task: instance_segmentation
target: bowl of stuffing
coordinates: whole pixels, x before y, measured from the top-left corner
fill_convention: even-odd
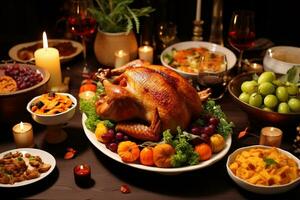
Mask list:
[[[0,64],[0,119],[1,123],[8,124],[18,122],[23,119],[26,115],[26,106],[29,100],[36,96],[46,92],[47,88],[47,84],[50,78],[50,75],[48,71],[42,68],[38,67],[34,65],[24,64],[18,64],[15,63],[11,64]]]
[[[174,44],[165,49],[162,53],[160,59],[162,64],[167,67],[177,72],[183,76],[187,78],[191,78],[195,79],[199,74],[204,73],[214,73],[218,74],[233,68],[237,60],[235,54],[230,50],[220,45],[208,42],[198,41],[187,41]]]
[[[260,145],[253,145],[251,146],[243,147],[236,150],[231,154],[228,157],[226,165],[227,171],[232,180],[241,187],[245,189],[254,193],[265,194],[273,194],[286,192],[296,187],[300,182],[300,160],[289,152],[279,148]]]

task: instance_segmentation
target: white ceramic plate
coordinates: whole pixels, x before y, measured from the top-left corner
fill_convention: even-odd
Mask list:
[[[227,171],[232,180],[238,184],[238,185],[246,190],[256,193],[263,194],[273,194],[282,193],[287,191],[297,186],[300,182],[300,177],[299,177],[293,181],[287,184],[282,185],[266,186],[256,185],[249,183],[242,179],[238,177],[233,173],[229,167],[230,164],[232,163],[236,156],[238,154],[242,151],[251,149],[252,148],[271,148],[271,147],[260,145],[253,145],[251,146],[243,147],[236,150],[231,154],[228,157],[226,165]],[[279,148],[278,148],[280,152],[286,155],[294,160],[298,165],[299,171],[300,169],[300,160],[296,157],[290,153],[286,151]]]
[[[56,165],[56,161],[54,157],[49,153],[45,151],[39,149],[31,148],[17,148],[19,149],[15,149],[4,152],[0,154],[0,158],[1,158],[6,154],[10,152],[14,153],[17,151],[18,151],[24,154],[26,153],[30,153],[32,155],[36,156],[40,156],[43,162],[51,165],[51,167],[47,172],[43,173],[41,173],[40,177],[34,179],[22,181],[23,182],[17,182],[13,184],[1,184],[0,182],[0,187],[8,187],[6,188],[13,187],[18,187],[27,185],[38,181],[44,178],[50,174],[54,169]]]
[[[208,42],[198,41],[185,41],[187,42],[182,42],[174,44],[165,49],[161,54],[160,60],[163,65],[174,70],[182,75],[187,78],[196,78],[198,74],[194,73],[185,72],[172,67],[166,62],[165,62],[164,58],[166,54],[170,54],[173,48],[179,50],[191,48],[196,48],[203,47],[208,49],[213,52],[218,52],[222,53],[226,56],[227,62],[227,70],[229,70],[235,65],[236,61],[237,60],[235,55],[232,51],[227,48],[220,45]]]
[[[76,47],[76,51],[72,54],[68,56],[64,56],[60,57],[60,61],[62,62],[66,62],[69,61],[82,52],[83,50],[82,44],[81,44],[78,42],[72,40],[62,39],[49,39],[48,42],[71,42],[72,46]],[[30,62],[34,63],[34,61],[23,60],[19,58],[17,54],[19,50],[25,47],[28,47],[36,44],[41,42],[43,41],[33,41],[35,42],[31,42],[19,44],[14,46],[9,50],[9,54],[10,58],[18,62],[20,62],[25,63]]]
[[[213,164],[221,159],[226,155],[230,148],[232,140],[231,135],[227,138],[225,147],[222,151],[218,153],[213,155],[209,160],[200,162],[198,165],[182,167],[178,168],[162,168],[147,166],[141,164],[137,164],[127,163],[123,162],[117,154],[107,149],[105,145],[97,140],[95,134],[86,128],[85,123],[84,123],[87,118],[85,114],[83,114],[82,117],[82,123],[84,131],[91,143],[103,153],[109,157],[125,165],[126,165],[143,170],[155,172],[168,175],[174,175],[179,174],[185,172],[192,171],[207,167]]]

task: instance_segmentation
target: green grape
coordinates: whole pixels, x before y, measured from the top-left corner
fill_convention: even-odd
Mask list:
[[[258,92],[263,95],[265,96],[266,95],[271,94],[275,92],[275,87],[272,83],[268,82],[265,82],[261,83],[258,87]]]
[[[274,72],[266,71],[268,72],[264,72],[259,76],[258,80],[258,84],[260,84],[264,82],[271,82],[275,80],[276,78],[275,74]]]
[[[290,100],[289,98],[288,105],[291,111],[292,110],[294,112],[300,112],[300,100],[296,98],[291,98]]]
[[[297,85],[293,83],[287,83],[287,91],[289,95],[293,95],[293,96],[298,94],[299,90]]]
[[[242,92],[244,92],[250,94],[251,94],[257,91],[257,87],[258,85],[256,81],[252,80],[250,81],[246,81],[242,83],[241,88]]]
[[[285,83],[278,79],[275,80],[271,82],[276,86],[284,86],[285,84]]]
[[[261,108],[266,111],[270,112],[274,111],[272,109],[267,107],[265,107]]]
[[[255,92],[256,93],[252,93],[249,98],[249,104],[256,107],[260,107],[262,103],[262,96],[259,94]]]
[[[276,88],[276,95],[277,97],[280,102],[286,102],[288,100],[289,96],[287,88],[282,86],[280,86]]]
[[[290,113],[290,109],[287,103],[285,102],[281,102],[278,106],[277,112],[280,113]]]
[[[250,94],[244,92],[240,94],[239,99],[244,102],[247,103],[249,103],[249,100]]]
[[[264,105],[267,107],[272,108],[276,107],[277,103],[278,105],[278,100],[276,96],[271,94],[267,95],[264,99]]]

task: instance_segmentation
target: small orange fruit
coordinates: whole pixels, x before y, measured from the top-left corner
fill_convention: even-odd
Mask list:
[[[96,127],[95,134],[96,137],[98,141],[103,142],[101,143],[105,143],[109,142],[109,140],[104,138],[105,137],[101,137],[108,132],[108,130],[103,121],[102,121],[98,123]]]
[[[196,145],[194,150],[197,154],[198,152],[199,158],[199,160],[202,161],[210,159],[212,155],[212,148],[210,147],[211,146],[205,143],[201,143],[201,144]]]
[[[134,142],[130,141],[123,141],[119,143],[117,151],[118,154],[122,160],[122,161],[126,162],[131,163],[135,161],[139,158],[140,152],[138,145]]]
[[[158,167],[167,168],[172,167],[171,161],[172,157],[175,153],[175,149],[169,144],[159,144],[155,146],[153,150],[153,156],[154,164]]]
[[[153,148],[151,147],[146,147],[142,149],[140,153],[140,160],[141,164],[149,166],[153,166],[154,165],[153,156]]]

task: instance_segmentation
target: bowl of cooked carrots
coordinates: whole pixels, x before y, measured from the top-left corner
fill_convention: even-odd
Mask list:
[[[260,145],[253,145],[251,146],[243,147],[238,149],[228,156],[226,167],[227,167],[227,171],[232,180],[236,183],[241,187],[247,190],[255,193],[264,194],[273,194],[286,192],[296,187],[300,182],[300,160],[289,152],[279,148]]]
[[[59,93],[49,92],[51,93],[47,93],[34,97],[27,105],[27,110],[31,115],[34,120],[39,123],[45,125],[55,125],[67,123],[74,115],[76,110],[77,102],[76,98],[70,94],[66,93]]]

